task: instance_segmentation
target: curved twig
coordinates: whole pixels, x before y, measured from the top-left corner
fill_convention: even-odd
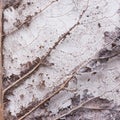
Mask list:
[[[73,25],[68,31],[61,35],[57,41],[58,42],[55,42],[53,46],[52,45],[52,49],[51,47],[48,52],[45,54],[47,55],[45,55],[41,58],[39,63],[31,70],[22,77],[9,86],[3,90],[3,94],[4,94],[10,89],[14,86],[21,82],[22,81],[34,72],[39,66],[43,64],[44,60],[46,60],[47,57],[51,54],[52,50],[56,48],[59,43],[65,39],[67,35],[69,35],[71,31],[75,28],[76,28],[76,25],[77,27],[80,23],[79,22],[86,11],[88,7],[88,2],[87,4],[87,8],[86,6],[85,11],[84,9],[81,15],[80,14],[78,21],[77,20],[76,24]]]
[[[3,70],[2,61],[2,10],[3,12],[2,7],[2,1],[0,0],[0,120],[4,120],[4,116],[3,113],[4,115],[3,111],[4,107],[3,100],[3,91],[2,93],[3,87],[3,78],[2,80],[3,75],[3,71],[2,68]]]
[[[53,47],[49,49],[49,50],[46,54],[46,55],[41,58],[39,63],[30,71],[22,77],[15,82],[5,89],[4,89],[3,93],[5,94],[6,92],[15,86],[26,78],[30,76],[28,75],[31,75],[42,63],[43,61],[44,63],[44,59],[45,61],[48,56],[49,56],[53,49],[55,49],[58,44],[63,40],[65,39],[67,35],[69,35],[71,31],[79,25],[80,20],[86,11],[88,7],[88,3],[87,6],[85,9],[85,11],[84,9],[81,15],[80,15],[78,20],[75,25],[74,25],[66,32],[62,35],[61,35],[57,41],[57,42],[54,43]],[[74,75],[77,71],[81,65],[78,65],[70,74],[70,75],[65,82],[57,87],[58,88],[60,88],[56,90],[52,90],[54,91],[44,99],[41,101],[40,102],[37,106],[34,107],[30,110],[24,115],[17,120],[21,120],[23,119],[30,114],[32,113],[30,112],[32,112],[42,105],[51,98],[57,94],[62,90],[65,88],[65,87],[74,76]]]
[[[58,42],[55,42],[53,46],[51,46],[53,47],[48,49],[50,50],[46,53],[47,54],[43,56],[35,67],[32,68],[34,69],[32,69],[27,73],[23,76],[17,80],[9,86],[3,90],[3,94],[4,94],[10,89],[14,86],[21,82],[35,71],[39,66],[44,64],[44,62],[49,55],[51,54],[52,50],[56,48],[59,43],[65,39],[67,35],[69,35],[72,30],[78,25],[79,25],[78,21],[75,25],[70,28],[67,32],[62,35],[61,35],[57,41]]]
[[[79,69],[88,63],[90,59],[87,59],[89,60],[82,62],[84,63],[81,63],[74,68],[69,74],[70,75],[66,76],[67,78],[63,83],[58,86],[55,87],[52,92],[48,93],[48,95],[46,95],[44,99],[39,102],[39,104],[34,107],[30,110],[24,115],[17,120],[23,120],[25,118],[38,108],[53,97],[61,91],[64,90],[64,89],[67,85],[72,79],[73,78],[74,78],[75,73],[76,75],[76,71],[77,73]]]

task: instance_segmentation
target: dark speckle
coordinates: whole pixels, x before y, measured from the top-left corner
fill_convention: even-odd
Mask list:
[[[98,25],[99,29],[101,26],[101,24],[99,22]]]
[[[110,34],[107,30],[105,33],[104,31],[104,36],[107,37],[109,37]]]
[[[90,81],[90,77],[89,79],[86,81]]]
[[[95,8],[98,9],[100,7],[98,6]]]
[[[110,44],[112,45],[112,48],[116,46],[116,44],[114,43]]]
[[[96,72],[91,73],[94,75],[98,73]]]
[[[31,3],[29,2],[27,2],[27,5],[31,5]]]

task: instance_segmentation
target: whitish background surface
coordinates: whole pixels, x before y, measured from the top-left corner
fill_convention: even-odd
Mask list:
[[[5,76],[9,76],[12,74],[20,75],[20,71],[24,69],[21,65],[29,61],[33,61],[36,57],[40,57],[45,54],[52,45],[58,40],[59,36],[69,30],[78,20],[79,16],[86,8],[88,3],[88,7],[85,13],[81,19],[79,25],[72,30],[70,35],[66,37],[66,39],[58,45],[56,49],[52,51],[51,56],[47,59],[50,63],[54,63],[54,65],[49,67],[42,67],[38,70],[29,78],[23,84],[13,91],[13,95],[9,95],[8,98],[10,101],[7,110],[11,112],[12,115],[16,116],[16,113],[19,113],[22,106],[27,107],[29,103],[36,99],[40,100],[57,85],[63,82],[65,80],[63,78],[77,65],[90,58],[94,58],[98,51],[105,47],[107,44],[104,38],[104,32],[115,32],[116,27],[120,27],[119,16],[120,0],[89,0],[89,2],[86,0],[59,0],[50,5],[49,7],[34,17],[33,18],[29,26],[23,25],[20,29],[15,32],[9,35],[10,32],[16,30],[15,24],[17,20],[24,21],[28,15],[32,15],[36,12],[45,8],[53,0],[23,0],[19,7],[15,9],[12,5],[4,10],[4,19],[6,20],[4,23],[4,30],[5,34],[9,34],[5,37],[4,42],[4,62]],[[114,101],[114,104],[120,105],[119,83],[120,69],[120,58],[116,57],[97,69],[99,71],[96,75],[90,74],[77,75],[77,81],[71,81],[67,89],[72,89],[73,91],[64,90],[50,100],[46,111],[51,111],[51,114],[57,114],[61,109],[66,108],[72,104],[71,98],[75,95],[80,95],[80,100],[85,94],[89,94],[93,96],[97,96],[107,91],[111,90],[115,88],[113,91],[106,94],[102,97]],[[45,81],[45,86],[43,87],[39,84],[43,81]],[[91,118],[91,120],[96,120],[95,118]],[[98,119],[101,120],[102,116]],[[41,73],[43,74],[41,77]],[[30,4],[29,6],[28,1]]]

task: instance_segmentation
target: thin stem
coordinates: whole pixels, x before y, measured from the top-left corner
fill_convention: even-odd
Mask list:
[[[21,82],[26,78],[38,68],[42,63],[40,61],[33,69],[23,76],[16,81],[5,89],[4,88],[3,93],[4,95],[7,91],[20,82]]]
[[[44,99],[39,102],[39,104],[34,107],[21,117],[17,120],[23,120],[25,118],[38,108],[53,97],[61,91],[65,89],[65,88],[68,84],[74,77],[74,76],[79,69],[88,63],[89,59],[88,60],[83,62],[84,63],[81,63],[74,68],[70,73],[67,77],[66,75],[67,78],[63,83],[55,87],[57,89],[53,89],[52,93],[51,91],[47,96],[46,95]]]
[[[71,27],[68,31],[63,34],[58,38],[57,42],[55,42],[53,46],[50,48],[49,49],[47,53],[41,58],[40,62],[38,62],[38,64],[31,70],[23,76],[17,80],[9,86],[3,90],[4,95],[8,90],[12,88],[16,85],[21,82],[30,75],[41,65],[42,65],[47,58],[51,53],[58,45],[59,43],[65,39],[67,35],[69,35],[72,30],[78,25],[79,25],[79,22],[76,23],[76,24]]]
[[[76,107],[73,108],[67,112],[59,116],[52,120],[59,120],[61,118],[65,117],[65,116],[70,114],[75,111],[81,108],[88,103],[95,99],[99,97],[100,96],[94,97],[82,103]]]
[[[3,83],[2,78],[3,74],[2,67],[2,0],[0,0],[0,120],[4,120],[4,115],[3,108],[4,110],[3,99],[3,91],[2,93],[3,88],[2,81]]]

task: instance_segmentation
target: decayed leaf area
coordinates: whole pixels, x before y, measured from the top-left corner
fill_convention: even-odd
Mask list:
[[[119,27],[115,27],[117,28],[112,32],[104,32],[104,36],[103,34],[105,40],[110,40],[109,45],[104,46],[101,50],[96,53],[93,57],[88,59],[81,63],[76,63],[76,65],[64,78],[60,78],[64,80],[60,85],[54,86],[54,89],[50,92],[46,94],[42,100],[35,100],[26,107],[22,107],[20,112],[15,116],[11,115],[10,111],[6,111],[6,107],[7,108],[9,104],[9,100],[6,98],[10,95],[12,95],[13,91],[24,83],[28,77],[29,78],[35,74],[40,67],[49,67],[54,66],[54,63],[50,63],[48,59],[49,58],[51,57],[51,53],[54,52],[59,45],[68,38],[69,38],[72,33],[75,29],[81,25],[81,20],[84,16],[89,7],[89,0],[88,0],[82,11],[79,15],[78,19],[75,24],[64,33],[58,37],[57,41],[48,50],[42,57],[39,57],[39,56],[32,61],[29,61],[23,65],[25,69],[21,71],[19,75],[14,74],[14,73],[10,76],[6,76],[4,73],[3,80],[3,93],[4,101],[5,117],[6,120],[21,120],[25,119],[38,120],[60,120],[58,119],[64,120],[62,119],[69,120],[92,120],[91,116],[94,112],[95,114],[102,118],[104,113],[106,115],[105,120],[115,118],[116,120],[119,119],[119,107],[112,103],[114,102],[106,99],[104,99],[101,97],[114,89],[114,88],[100,95],[96,96],[94,96],[88,93],[87,89],[83,91],[84,94],[82,99],[80,99],[80,95],[76,95],[76,93],[72,99],[71,97],[71,106],[61,110],[60,109],[57,115],[53,114],[49,111],[47,111],[47,107],[49,106],[49,102],[54,96],[58,95],[62,91],[73,91],[68,89],[69,82],[72,81],[77,81],[78,79],[77,77],[83,74],[90,73],[88,74],[96,75],[98,71],[94,71],[95,68],[104,64],[108,64],[110,60],[116,57],[119,57],[120,51],[120,31]],[[18,19],[17,20],[13,25],[17,28],[12,30],[7,33],[3,31],[3,44],[6,37],[10,37],[8,36],[16,33],[21,29],[24,27],[29,27],[32,22],[37,15],[40,14],[46,10],[51,6],[57,2],[59,2],[59,0],[55,0],[50,2],[45,6],[45,7],[36,12],[32,15],[29,15],[22,21]],[[3,1],[3,10],[6,9],[10,8],[11,6],[15,9],[18,9],[20,5],[21,5],[23,1],[15,0],[7,0]],[[26,4],[31,7],[33,3],[28,1]],[[45,84],[43,80],[40,87],[45,87]],[[39,111],[39,115],[34,115],[36,109],[38,113]],[[87,113],[90,117],[91,118],[85,118]],[[7,21],[7,19],[4,19],[4,15],[3,17],[3,21]],[[21,96],[22,99],[25,96]],[[40,112],[44,111],[44,114]],[[100,23],[98,26],[101,27]],[[26,9],[25,7],[22,8]],[[4,60],[3,63],[4,65]]]

